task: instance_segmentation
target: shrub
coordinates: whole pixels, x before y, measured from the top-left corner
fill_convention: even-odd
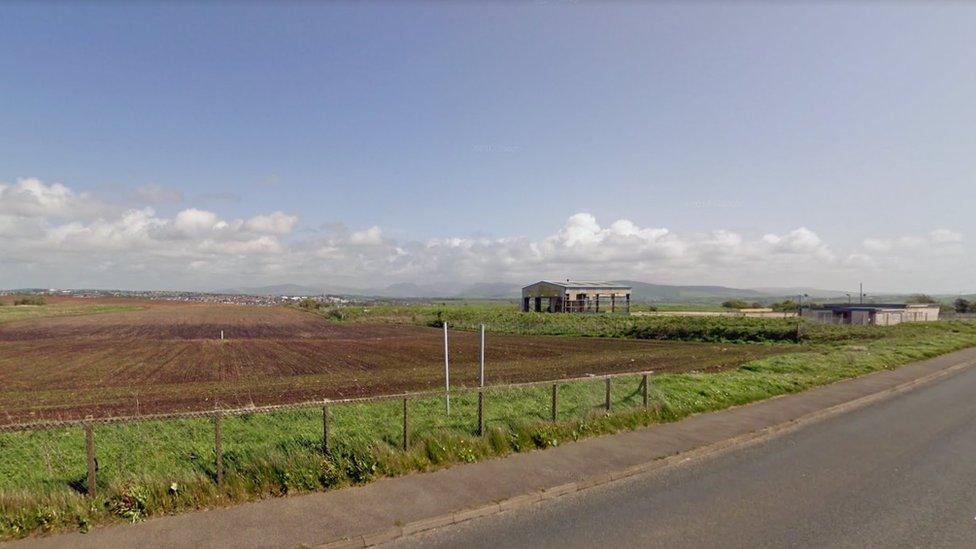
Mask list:
[[[28,296],[19,298],[14,301],[14,306],[27,305],[45,305],[46,303],[45,299],[41,297],[37,296]]]
[[[912,294],[906,301],[907,303],[912,304],[927,304],[938,303],[938,300],[931,296],[926,294]]]
[[[317,310],[321,307],[321,303],[315,299],[309,298],[305,298],[300,301],[297,306],[303,309],[313,311]]]

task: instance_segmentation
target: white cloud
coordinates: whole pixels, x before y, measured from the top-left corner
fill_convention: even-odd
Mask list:
[[[151,195],[140,208],[118,209],[62,185],[24,178],[15,184],[0,184],[0,286],[201,287],[219,287],[287,281],[364,287],[402,281],[461,284],[484,281],[524,281],[542,278],[602,278],[747,286],[851,283],[873,273],[885,280],[913,281],[920,271],[919,258],[924,258],[924,269],[935,272],[958,272],[964,236],[943,227],[924,234],[889,238],[868,237],[852,249],[834,248],[811,228],[801,227],[779,233],[756,234],[724,229],[701,233],[678,233],[663,227],[646,227],[624,218],[603,225],[593,214],[582,212],[569,216],[563,226],[540,238],[518,236],[467,238],[447,235],[422,242],[399,241],[386,235],[379,225],[352,231],[338,224],[313,232],[298,231],[298,217],[281,211],[257,214],[247,219],[224,219],[216,212],[190,206],[167,218],[150,207]]]
[[[176,216],[173,222],[174,228],[187,235],[200,235],[227,227],[226,222],[222,222],[215,213],[207,211],[191,208],[179,212]]]
[[[84,193],[76,193],[66,186],[59,183],[46,184],[35,178],[20,179],[14,184],[0,182],[0,215],[9,215],[25,217],[60,218],[77,217],[86,219],[107,211],[110,207]]]
[[[351,244],[359,246],[378,246],[383,244],[383,237],[381,228],[377,226],[374,226],[366,230],[354,232],[350,235],[349,242]]]
[[[948,246],[956,245],[963,243],[963,237],[960,233],[946,229],[936,229],[925,235],[908,235],[895,238],[880,238],[874,237],[863,239],[862,244],[867,251],[878,253],[888,253],[898,251],[929,251],[933,249],[943,249]]]
[[[932,231],[929,235],[931,241],[937,244],[956,243],[961,243],[963,239],[962,235],[960,233],[945,229],[939,229]]]
[[[265,215],[258,215],[250,219],[245,223],[245,227],[250,230],[260,233],[278,234],[281,235],[291,233],[297,224],[298,220],[297,216],[288,215],[280,211],[276,211],[271,214]]]

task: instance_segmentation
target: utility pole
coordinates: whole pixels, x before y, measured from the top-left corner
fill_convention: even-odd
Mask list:
[[[480,333],[480,364],[479,383],[479,387],[484,387],[485,377],[485,326],[482,322]]]
[[[798,294],[798,302],[797,321],[796,338],[799,344],[801,336],[802,316],[802,303],[803,297],[810,297],[805,294]]]
[[[864,296],[865,295],[863,291],[863,282],[859,284],[859,304],[863,304]]]

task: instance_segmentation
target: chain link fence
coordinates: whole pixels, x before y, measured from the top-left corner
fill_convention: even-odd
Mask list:
[[[319,480],[280,478],[297,470],[322,470],[355,456],[351,449],[368,447],[405,455],[443,434],[477,438],[496,431],[549,422],[585,421],[604,414],[658,405],[660,398],[647,374],[614,374],[526,383],[396,394],[383,396],[307,402],[296,404],[139,416],[100,418],[60,422],[38,422],[0,426],[0,506],[8,506],[19,497],[71,495],[96,496],[103,492],[123,493],[126,486],[165,483],[174,495],[184,486],[231,484],[224,489],[261,492],[262,477],[272,486],[313,487]],[[295,462],[310,464],[309,468],[295,467]],[[445,403],[450,398],[450,413]]]

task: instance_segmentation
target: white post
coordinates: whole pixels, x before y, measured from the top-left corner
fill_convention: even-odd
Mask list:
[[[446,322],[443,323],[444,337],[444,353],[445,375],[445,393],[446,411],[449,416],[450,413],[450,397],[449,392],[450,388],[449,375],[449,358],[448,335],[448,326]]]
[[[484,388],[485,376],[485,326],[482,322],[481,326],[480,341],[480,365],[479,386]]]
[[[224,340],[224,332],[222,329],[220,333],[221,335],[221,340]]]

